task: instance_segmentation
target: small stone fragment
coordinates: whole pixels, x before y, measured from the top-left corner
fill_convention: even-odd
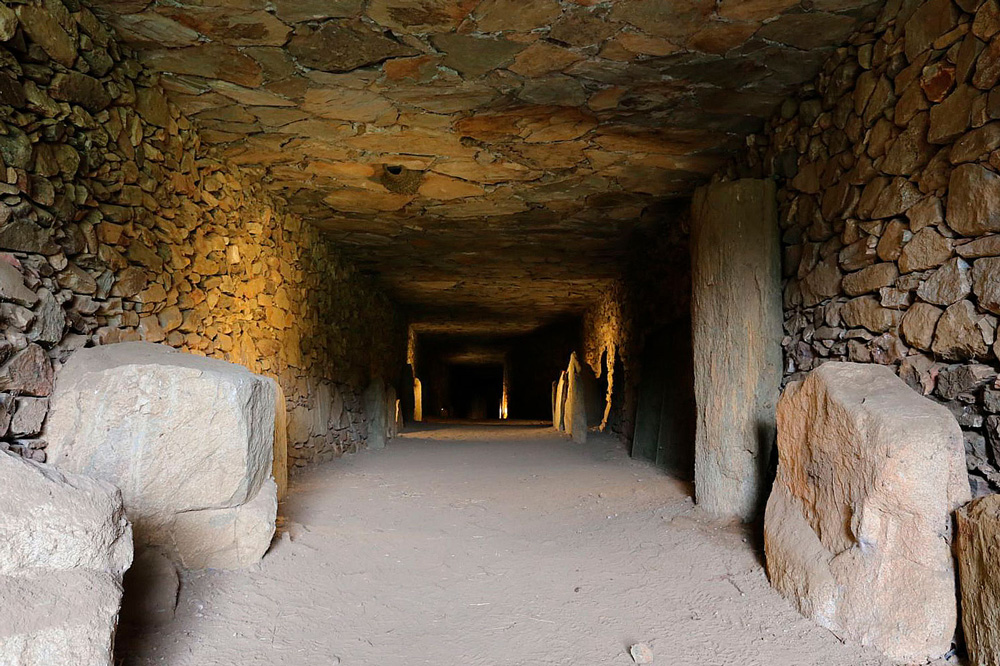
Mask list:
[[[650,647],[644,643],[638,643],[631,646],[630,650],[630,654],[635,664],[652,664],[654,660],[654,656]]]

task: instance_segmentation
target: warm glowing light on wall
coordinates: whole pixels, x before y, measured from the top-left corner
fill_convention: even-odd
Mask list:
[[[499,414],[499,418],[503,420],[508,418],[508,405],[509,379],[509,365],[505,359],[503,371],[503,377],[502,396]]]

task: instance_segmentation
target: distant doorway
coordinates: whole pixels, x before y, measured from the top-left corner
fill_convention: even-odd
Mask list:
[[[449,367],[449,416],[464,419],[500,419],[503,394],[504,369],[502,365],[498,364],[481,365],[477,364],[454,364]]]

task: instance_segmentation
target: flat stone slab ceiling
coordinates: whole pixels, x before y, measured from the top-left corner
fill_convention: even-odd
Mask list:
[[[376,272],[399,301],[414,308],[465,309],[481,319],[500,316],[507,321],[582,310],[604,282],[615,276],[630,229],[657,221],[656,203],[685,196],[712,174],[799,84],[812,79],[831,49],[845,43],[860,22],[873,16],[881,3],[862,0],[226,0],[193,4],[139,0],[96,0],[96,8],[152,69],[163,72],[169,96],[201,126],[203,140],[242,164],[261,168],[264,182],[288,201],[290,209],[327,231],[364,267]]]

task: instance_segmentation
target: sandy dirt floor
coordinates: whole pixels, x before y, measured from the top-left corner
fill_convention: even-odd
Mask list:
[[[184,578],[176,620],[157,631],[120,637],[124,665],[217,666],[369,666],[632,665],[628,647],[645,641],[661,665],[882,666],[876,653],[841,644],[832,634],[800,617],[788,603],[771,590],[748,534],[742,527],[710,521],[691,504],[690,487],[643,463],[633,461],[608,437],[596,436],[585,446],[576,445],[539,426],[428,425],[393,440],[388,448],[345,457],[297,476],[289,497],[281,508],[285,523],[265,561],[247,572],[202,572]]]

